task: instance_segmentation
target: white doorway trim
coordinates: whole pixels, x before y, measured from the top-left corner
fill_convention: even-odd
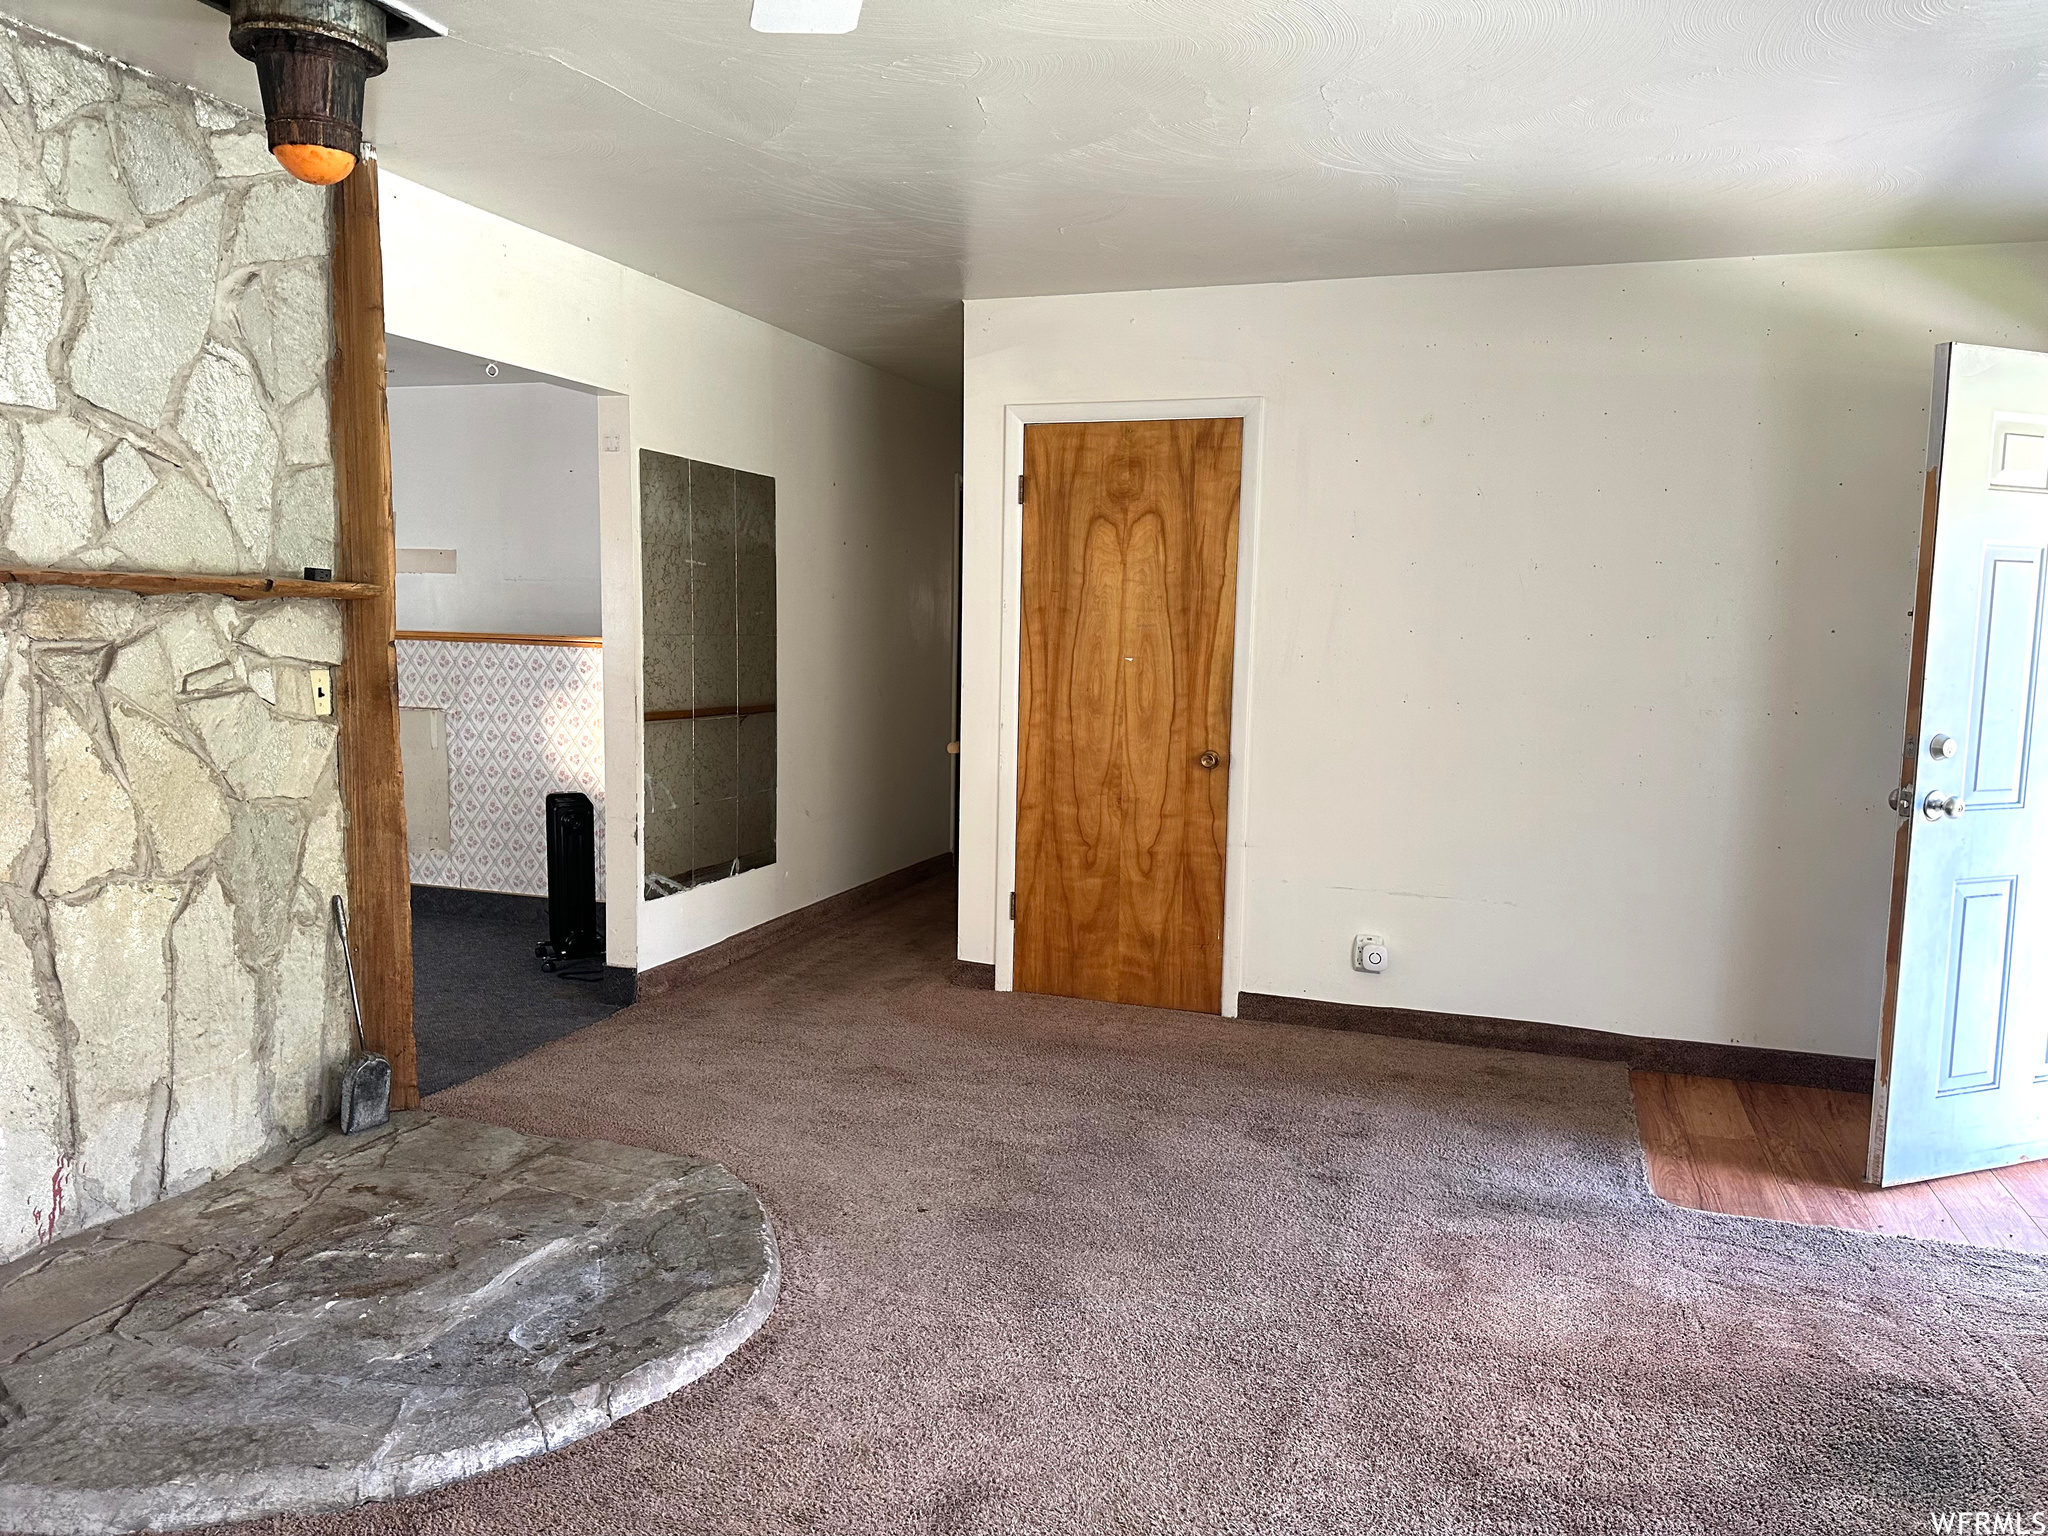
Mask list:
[[[1017,842],[1017,781],[1021,624],[1022,514],[1015,491],[1023,468],[1024,430],[1027,424],[1237,418],[1244,423],[1231,728],[1231,774],[1228,792],[1222,979],[1222,1015],[1236,1017],[1243,970],[1249,791],[1253,765],[1248,724],[1254,654],[1257,532],[1260,522],[1265,401],[1257,398],[1028,404],[1006,407],[1003,494],[997,795],[996,889],[990,894],[996,916],[995,979],[997,990],[1013,991],[1014,929],[1008,894],[1015,889]]]
[[[548,383],[598,398],[597,472],[599,501],[601,672],[604,698],[603,719],[605,878],[598,896],[605,905],[606,967],[637,973],[641,933],[643,775],[638,450],[633,438],[632,396],[568,371],[554,371],[543,358],[530,365],[512,360],[526,354],[508,335],[506,351],[476,352],[477,335],[461,336],[463,345],[387,325],[387,335],[456,355],[481,368],[489,357],[527,377],[513,381]]]
[[[616,394],[599,402],[599,491],[602,562],[602,581],[606,868],[605,877],[606,969],[637,973],[644,874],[640,831],[644,814],[641,563],[637,449],[633,443],[630,397]]]

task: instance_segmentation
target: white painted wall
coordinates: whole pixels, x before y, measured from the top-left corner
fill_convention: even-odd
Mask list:
[[[1014,466],[1005,463],[1006,409],[1051,403],[1253,396],[1264,401],[1264,442],[1246,701],[1235,771],[1247,775],[1241,985],[1249,991],[1540,1021],[1648,1035],[1872,1056],[1877,1038],[1906,660],[1933,350],[1944,339],[2048,348],[2048,246],[2010,246],[1524,271],[977,302],[968,304],[961,957],[989,963],[1009,937],[997,872],[998,756],[1015,742],[999,687],[1005,532],[1015,538]],[[1367,929],[1391,937],[1392,968],[1377,978],[1348,969],[1349,937]]]
[[[399,629],[588,636],[601,633],[598,398],[549,384],[394,387],[389,392],[395,533],[399,547],[456,550],[456,574],[400,574],[397,600]]]
[[[781,330],[386,173],[382,198],[389,330],[613,393],[599,404],[608,859],[609,962],[646,969],[949,848],[953,483],[959,448],[956,402],[835,354]],[[683,894],[641,904],[638,860],[641,774],[637,449],[643,447],[769,475],[777,479],[779,660],[778,863]]]

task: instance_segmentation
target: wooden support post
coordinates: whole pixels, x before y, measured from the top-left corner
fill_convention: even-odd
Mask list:
[[[377,596],[343,605],[346,649],[338,690],[341,791],[345,810],[351,942],[368,1046],[388,1057],[393,1069],[392,1106],[415,1109],[419,1101],[413,1021],[413,979],[409,865],[399,738],[395,596],[396,560],[387,405],[384,300],[376,161],[366,156],[334,192],[334,212],[332,425],[339,511],[337,577],[377,588]]]

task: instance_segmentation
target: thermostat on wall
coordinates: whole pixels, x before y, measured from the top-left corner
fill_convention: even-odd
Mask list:
[[[1386,968],[1388,957],[1387,943],[1384,937],[1376,935],[1359,935],[1353,940],[1353,967],[1361,972],[1380,973]]]

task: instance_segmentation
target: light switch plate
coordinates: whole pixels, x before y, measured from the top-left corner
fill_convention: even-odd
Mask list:
[[[333,709],[332,670],[325,667],[314,667],[309,672],[312,686],[314,713],[317,717],[331,716]]]

